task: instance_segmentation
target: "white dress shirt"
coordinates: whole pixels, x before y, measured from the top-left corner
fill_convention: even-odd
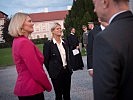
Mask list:
[[[66,53],[62,43],[64,42],[61,38],[61,43],[57,43],[57,41],[53,38],[54,45],[55,44],[57,44],[58,49],[60,53],[63,64],[63,66],[66,66],[67,65],[66,58]]]

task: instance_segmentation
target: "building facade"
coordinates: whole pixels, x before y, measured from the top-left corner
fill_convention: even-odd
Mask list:
[[[34,31],[29,37],[30,39],[45,38],[51,39],[52,35],[50,29],[51,31],[51,27],[53,23],[58,22],[60,24],[61,24],[62,29],[64,28],[63,24],[64,22],[64,18],[65,20],[67,13],[68,15],[68,11],[66,9],[65,11],[61,11],[49,12],[33,13],[29,14],[34,24]],[[1,43],[5,42],[2,37],[2,33],[3,34],[1,29],[2,29],[5,22],[8,17],[8,15],[1,11],[0,12],[0,43]]]
[[[60,24],[61,24],[62,29],[64,28],[63,24],[64,22],[64,18],[65,20],[67,13],[68,15],[68,11],[64,10],[66,11],[62,11],[48,12],[36,13],[30,14],[30,16],[34,24],[34,32],[28,37],[32,39],[42,38],[46,38],[51,39],[52,36],[51,31],[51,25],[52,27],[53,23],[57,22]]]

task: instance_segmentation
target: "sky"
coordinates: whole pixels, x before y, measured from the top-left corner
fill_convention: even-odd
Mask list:
[[[1,11],[7,14],[9,17],[13,15],[17,12],[33,13],[44,12],[46,8],[47,9],[48,9],[49,12],[54,11],[67,10],[67,6],[71,6],[73,1],[74,0],[0,0],[0,11]]]

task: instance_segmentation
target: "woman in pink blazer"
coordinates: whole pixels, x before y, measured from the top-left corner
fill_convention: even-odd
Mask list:
[[[10,23],[9,26],[9,31],[10,35],[14,37],[12,48],[12,53],[14,61],[15,65],[16,63],[16,68],[18,75],[14,91],[15,95],[17,95],[19,99],[20,100],[44,100],[44,96],[43,91],[51,91],[52,87],[46,74],[43,68],[43,64],[44,60],[42,53],[39,50],[28,38],[29,34],[31,34],[33,31],[33,24],[29,15],[24,13],[16,13],[12,18]]]

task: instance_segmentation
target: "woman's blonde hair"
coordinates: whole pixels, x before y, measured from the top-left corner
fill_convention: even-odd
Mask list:
[[[29,16],[29,15],[25,13],[19,13],[21,12],[17,13],[12,17],[8,28],[9,32],[9,33],[12,37],[16,37],[24,35],[24,33],[22,27],[24,23],[25,19],[26,21],[27,16]]]
[[[53,30],[58,26],[62,26],[58,23],[54,23],[51,28],[51,32],[55,31]]]

